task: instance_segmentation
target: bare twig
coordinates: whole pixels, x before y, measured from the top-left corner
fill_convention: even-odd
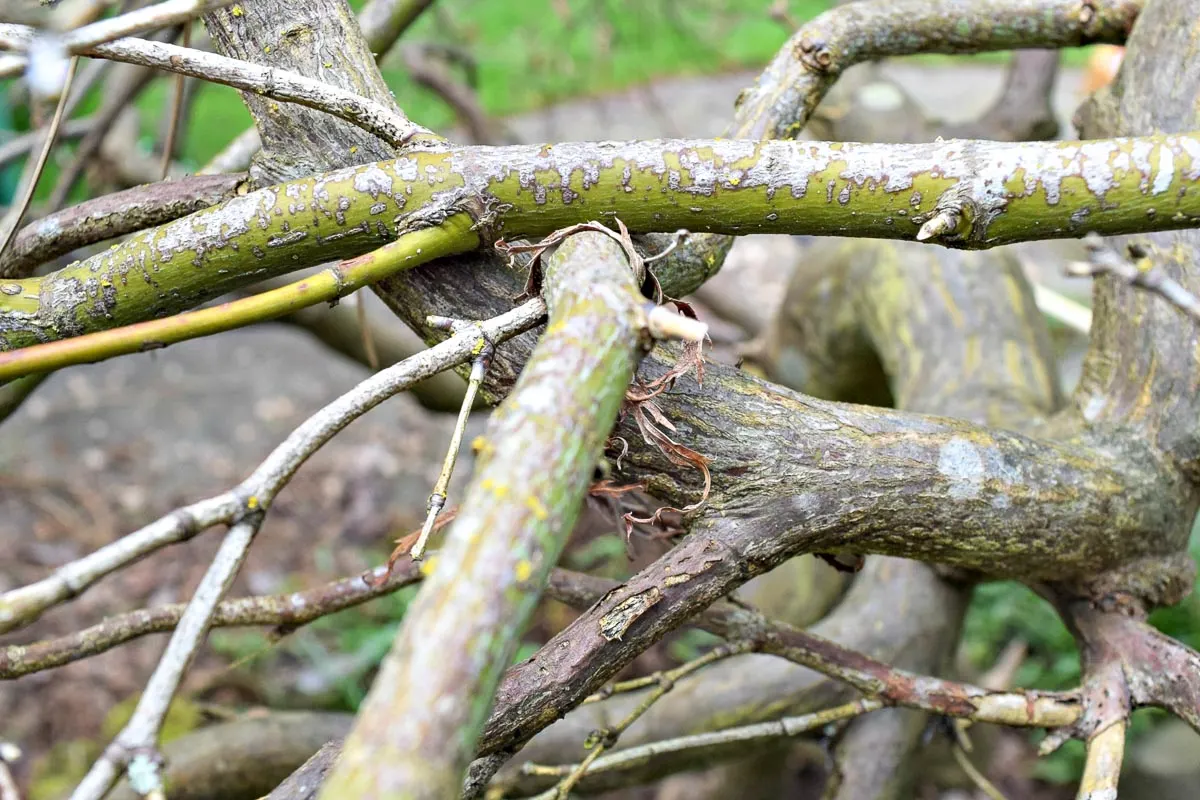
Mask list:
[[[751,743],[764,743],[797,736],[823,726],[849,719],[885,707],[877,699],[865,698],[841,706],[809,714],[689,736],[634,747],[596,759],[588,769],[589,774],[618,771],[636,768],[648,760],[665,754],[689,750],[702,751],[710,749],[722,750],[734,745],[744,746]],[[568,776],[578,769],[579,765],[545,766],[531,764],[523,767],[523,774],[554,777]],[[553,788],[539,797],[549,799],[558,796]]]
[[[446,503],[448,489],[467,424],[476,396],[485,376],[494,352],[494,346],[489,340],[481,337],[478,353],[473,360],[464,398],[438,479],[428,499],[427,515],[419,535],[411,550],[411,559],[416,562],[423,557],[429,537],[433,531],[435,523]],[[472,328],[473,324],[445,318],[430,317],[427,321],[432,327],[461,334]]]
[[[122,769],[127,767],[131,783],[140,794],[163,793],[156,744],[167,711],[185,673],[206,635],[216,607],[236,576],[260,527],[263,512],[252,512],[231,527],[182,616],[159,663],[141,695],[130,720],[91,768],[71,796],[71,800],[101,800],[116,782]]]
[[[1036,305],[1043,314],[1077,332],[1086,335],[1090,332],[1093,316],[1090,308],[1066,296],[1043,285],[1034,283],[1032,287]]]
[[[367,365],[371,371],[378,371],[380,367],[380,361],[372,330],[369,323],[367,308],[367,292],[360,290],[356,295],[356,320],[359,328],[361,344],[365,355]]]
[[[973,764],[964,746],[958,742],[954,742],[951,747],[953,755],[957,764],[982,793],[990,800],[1007,800],[997,787]]]
[[[1073,262],[1067,266],[1068,274],[1078,276],[1091,276],[1109,274],[1133,286],[1141,288],[1160,296],[1194,319],[1200,322],[1200,300],[1180,283],[1169,276],[1135,245],[1130,247],[1130,258],[1123,257],[1099,235],[1090,234],[1084,239],[1091,259],[1087,262]]]
[[[624,718],[614,725],[598,731],[593,731],[584,746],[592,751],[557,785],[540,796],[550,800],[566,800],[574,786],[583,778],[599,758],[616,744],[620,736],[658,700],[672,689],[677,681],[719,660],[756,649],[753,642],[739,642],[716,647],[703,655],[676,668],[613,687],[609,693],[594,696],[597,700],[616,692],[632,690],[650,685],[654,687]]]
[[[403,561],[391,566],[379,566],[360,575],[345,578],[314,588],[280,595],[243,597],[221,602],[214,612],[210,627],[271,626],[289,632],[324,616],[353,607],[396,591],[421,580],[420,565]],[[147,635],[171,631],[178,624],[185,608],[184,604],[169,604],[116,615],[78,632],[28,645],[10,645],[0,648],[0,680],[7,680],[61,666],[94,656]]]
[[[16,745],[0,740],[0,800],[21,800],[20,793],[12,774],[9,765],[21,757],[21,751]]]
[[[265,509],[304,461],[345,426],[380,403],[426,377],[471,359],[478,335],[460,334],[384,371],[375,374],[306,420],[240,485],[227,492],[177,510],[134,533],[61,568],[43,580],[0,595],[0,633],[27,625],[50,607],[74,597],[105,576],[162,547],[188,539],[214,525],[233,521],[240,514]],[[536,298],[499,317],[480,324],[480,328],[492,341],[501,342],[534,326],[546,311],[544,302]]]
[[[19,227],[33,197],[39,179],[55,143],[56,136],[64,116],[64,110],[69,100],[71,83],[76,70],[78,59],[72,58],[69,63],[61,94],[53,117],[46,131],[42,149],[34,166],[24,183],[22,194],[18,203],[3,222],[4,228],[0,233],[0,259],[2,259],[14,233]]]
[[[372,0],[363,9],[359,17],[359,23],[364,36],[378,60],[384,57],[394,44],[415,21],[433,4],[436,0]]]
[[[164,141],[161,165],[161,176],[164,181],[168,177],[178,134],[182,119],[184,104],[184,99],[187,77],[182,74],[178,74],[175,79],[170,111],[168,131]],[[182,34],[181,46],[190,48],[191,40],[191,27],[185,24]]]
[[[229,86],[270,98],[298,104],[334,115],[364,129],[399,148],[417,135],[432,135],[424,128],[409,121],[399,111],[314,79],[172,44],[128,37],[112,42],[82,49],[83,54],[177,73]]]
[[[83,55],[96,46],[138,33],[171,26],[188,21],[204,13],[230,4],[234,0],[164,0],[113,18],[102,20],[64,34],[61,38],[61,46],[71,55]],[[33,39],[29,29],[17,25],[0,24],[0,38],[9,43],[19,52],[27,49]],[[12,77],[12,71],[0,71],[0,77]]]

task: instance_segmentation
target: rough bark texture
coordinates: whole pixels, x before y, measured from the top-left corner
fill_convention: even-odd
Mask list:
[[[408,230],[437,225],[463,211],[482,223],[462,234],[462,251],[499,238],[539,237],[581,221],[621,219],[634,232],[684,228],[732,234],[771,232],[912,240],[934,215],[951,214],[957,222],[938,239],[945,245],[979,249],[1036,238],[1076,237],[1090,231],[1112,234],[1189,226],[1200,217],[1200,140],[1190,136],[1162,136],[1082,143],[1009,144],[961,140],[909,145],[677,140],[464,149],[432,146],[389,161],[340,170],[259,190],[134,237],[112,249],[43,278],[12,281],[0,287],[0,346],[10,349],[177,312],[257,280],[377,248]],[[676,271],[667,262],[654,268],[665,290],[678,296],[694,290],[695,270]]]
[[[392,106],[395,100],[374,64],[374,59],[345,0],[273,0],[269,2],[247,2],[204,15],[216,52],[264,66],[284,69],[352,91],[368,99]],[[251,165],[251,174],[261,186],[342,167],[390,158],[394,153],[389,145],[362,129],[313,109],[289,107],[248,92],[242,96],[256,123],[264,148]]]
[[[548,327],[512,392],[492,417],[487,433],[472,444],[478,455],[474,476],[428,581],[406,615],[400,633],[373,686],[322,797],[442,798],[456,795],[502,672],[512,659],[526,624],[570,531],[633,372],[645,322],[638,285],[621,245],[603,233],[588,231],[572,235],[550,255],[545,272]]]

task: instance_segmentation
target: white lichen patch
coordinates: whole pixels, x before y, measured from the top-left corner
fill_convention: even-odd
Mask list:
[[[370,194],[373,200],[378,200],[380,195],[390,196],[392,192],[392,181],[384,170],[376,164],[372,164],[363,168],[354,175],[353,184],[355,191],[362,193]]]
[[[982,490],[986,472],[983,459],[977,447],[963,437],[953,437],[939,450],[938,469],[939,473],[948,480],[948,495],[955,499],[972,499],[978,496]]]

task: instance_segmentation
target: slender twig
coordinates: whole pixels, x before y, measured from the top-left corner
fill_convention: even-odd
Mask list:
[[[428,499],[427,515],[419,535],[411,550],[411,559],[416,562],[422,558],[436,521],[446,503],[448,489],[467,424],[477,394],[494,354],[494,345],[481,335],[478,353],[473,360],[464,398],[439,476]],[[454,333],[464,333],[474,327],[474,323],[465,323],[461,321],[432,316],[427,319],[427,324],[436,329],[448,330]]]
[[[1124,257],[1098,235],[1090,234],[1084,239],[1091,260],[1084,262],[1073,262],[1067,266],[1068,274],[1078,276],[1091,276],[1109,274],[1133,286],[1141,288],[1160,296],[1194,319],[1200,322],[1200,299],[1171,277],[1145,253],[1135,246],[1130,249],[1130,258]]]
[[[151,30],[167,27],[193,19],[208,11],[228,5],[234,0],[167,0],[79,28],[62,35],[61,44],[71,55],[86,55],[91,49],[108,42]],[[33,39],[29,29],[18,25],[0,24],[0,37],[17,51],[24,51]],[[14,76],[13,67],[6,64],[6,69],[0,69],[0,78]],[[17,72],[24,67],[24,58],[16,62]]]
[[[380,566],[359,575],[345,578],[306,590],[271,596],[252,596],[223,601],[214,612],[211,627],[273,626],[289,632],[320,618],[392,593],[421,580],[420,565],[404,561],[391,566]],[[0,680],[8,680],[68,664],[97,655],[144,636],[174,630],[186,608],[185,604],[169,604],[116,615],[78,632],[28,645],[8,645],[0,649]]]
[[[963,746],[956,742],[951,747],[954,758],[962,770],[981,792],[991,800],[1007,800],[1003,794],[971,761],[968,754]]]
[[[14,233],[19,227],[33,197],[40,177],[54,146],[57,133],[62,123],[65,109],[69,101],[71,84],[76,70],[78,59],[73,57],[69,63],[66,75],[54,115],[47,129],[41,151],[35,165],[24,186],[20,200],[5,222],[4,229],[0,234],[0,259],[1,261]]]
[[[750,652],[757,648],[753,642],[740,642],[718,646],[699,657],[671,670],[657,673],[644,679],[655,688],[646,694],[624,718],[614,725],[598,731],[593,731],[584,746],[591,749],[589,753],[557,786],[545,793],[544,797],[565,800],[573,788],[587,773],[592,765],[607,751],[614,747],[622,734],[656,702],[674,688],[677,681],[715,662],[734,655]],[[615,685],[610,693],[631,690],[628,683],[624,687]],[[648,684],[639,682],[639,688]]]
[[[82,49],[82,54],[169,71],[225,85],[274,99],[298,104],[334,115],[364,129],[396,147],[400,147],[417,135],[433,135],[424,128],[411,122],[397,110],[318,80],[307,78],[297,74],[163,42],[127,37],[108,43]],[[20,29],[19,33],[32,37],[32,29],[11,26],[0,26]]]
[[[731,746],[770,742],[794,737],[813,730],[883,708],[884,704],[877,699],[866,698],[829,709],[804,715],[783,718],[776,721],[760,723],[651,743],[626,749],[597,759],[590,765],[589,775],[635,768],[657,756],[691,750],[701,751],[711,748],[727,748]],[[522,774],[551,777],[564,777],[573,773],[579,765],[547,766],[527,764],[522,767]],[[557,797],[557,786],[537,797],[547,800]]]
[[[16,745],[0,740],[0,800],[21,800],[19,789],[8,765],[21,758],[21,750]]]
[[[461,241],[453,231],[438,227],[417,230],[369,254],[334,265],[317,274],[260,294],[196,311],[25,348],[0,354],[0,381],[162,347],[190,339],[214,334],[273,319],[319,303],[335,300],[392,274],[462,250]]]
[[[359,17],[359,22],[363,35],[377,60],[382,59],[411,25],[433,4],[436,0],[372,0],[363,9]]]
[[[380,368],[380,360],[368,318],[367,307],[367,293],[361,289],[356,295],[356,311],[357,321],[360,331],[361,342],[366,359],[367,366],[374,372]]]
[[[24,156],[37,147],[43,140],[44,130],[33,130],[10,139],[0,145],[0,168]],[[94,126],[94,120],[89,117],[80,119],[69,119],[61,126],[58,137],[60,141],[68,141],[83,138]]]
[[[122,768],[128,766],[130,781],[142,796],[163,790],[157,766],[160,762],[155,749],[160,730],[168,709],[184,675],[206,635],[215,609],[239,571],[262,521],[263,512],[256,512],[237,522],[229,531],[182,616],[155,670],[141,695],[130,720],[91,768],[71,796],[71,800],[101,800],[117,781]]]
[[[47,377],[50,373],[39,373],[20,378],[0,386],[0,422],[4,421],[14,413]]]
[[[1034,283],[1032,286],[1035,302],[1039,310],[1048,317],[1079,333],[1086,335],[1090,332],[1093,318],[1092,311],[1086,306],[1066,296],[1043,285]]]
[[[161,176],[164,181],[168,177],[178,134],[182,118],[187,77],[182,74],[177,74],[175,80],[171,106],[169,127],[164,141],[161,165]],[[181,46],[189,48],[191,41],[191,25],[185,25],[182,33]]]
[[[169,544],[186,540],[217,524],[229,523],[245,512],[265,509],[305,460],[351,422],[380,403],[425,378],[471,359],[479,334],[466,333],[455,336],[369,378],[306,420],[265,459],[252,475],[232,490],[176,510],[136,532],[56,570],[52,575],[36,583],[0,594],[0,633],[29,624],[46,610],[81,593],[100,579]],[[545,301],[535,299],[478,326],[491,341],[502,342],[534,326],[545,313]]]

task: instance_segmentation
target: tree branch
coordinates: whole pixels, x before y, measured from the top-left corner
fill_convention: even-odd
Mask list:
[[[240,515],[264,510],[304,461],[353,420],[413,383],[471,358],[479,335],[473,331],[453,337],[397,365],[375,374],[305,421],[243,483],[226,493],[180,508],[157,521],[60,569],[39,582],[0,594],[0,633],[29,624],[48,608],[76,596],[103,577],[166,545],[186,540],[212,526],[233,521]],[[502,341],[534,326],[545,313],[543,301],[534,299],[496,319],[480,323],[479,330],[493,341]]]
[[[637,350],[647,322],[642,298],[621,244],[598,232],[582,232],[564,241],[549,258],[545,279],[549,320],[547,330],[508,399],[493,415],[487,435],[475,443],[479,463],[429,580],[412,606],[359,715],[342,757],[322,792],[327,797],[366,796],[384,786],[389,793],[439,797],[453,796],[458,791],[504,665],[511,661],[521,634],[571,528],[632,374]],[[404,727],[391,724],[396,717],[406,719]]]
[[[934,53],[962,54],[1011,49],[1075,47],[1098,42],[1122,43],[1142,7],[1142,0],[1107,0],[1083,3],[1078,0],[981,0],[964,5],[953,0],[895,0],[889,3],[848,3],[832,9],[806,24],[793,36],[759,78],[757,85],[739,98],[739,115],[743,120],[732,132],[738,139],[791,138],[798,133],[840,73],[854,64],[895,56]]]
[[[91,768],[71,796],[71,800],[102,800],[115,783],[124,767],[128,767],[131,781],[140,794],[162,793],[163,788],[158,770],[161,757],[156,752],[156,743],[168,709],[186,671],[207,634],[213,612],[235,577],[260,526],[262,513],[251,513],[248,518],[240,519],[231,527],[180,620],[165,651],[140,697],[130,720]],[[139,766],[143,777],[135,778],[134,766]]]
[[[388,219],[397,211],[400,229],[445,213],[446,203],[483,202],[488,226],[510,238],[540,236],[595,215],[619,216],[635,231],[695,229],[738,234],[764,232],[912,239],[936,230],[942,245],[982,249],[1029,239],[1186,227],[1200,217],[1199,168],[1190,153],[1200,153],[1197,137],[1172,135],[1080,143],[1008,144],[966,141],[905,145],[676,140],[499,148],[430,148],[397,159],[260,190],[135,237],[106,252],[47,277],[8,283],[0,297],[0,340],[8,349],[172,313],[266,277],[372,249],[398,235]],[[673,276],[695,279],[694,272],[676,272],[675,257],[688,251],[687,243],[653,268],[669,295],[692,289]],[[465,244],[476,246],[476,233],[463,233]]]

